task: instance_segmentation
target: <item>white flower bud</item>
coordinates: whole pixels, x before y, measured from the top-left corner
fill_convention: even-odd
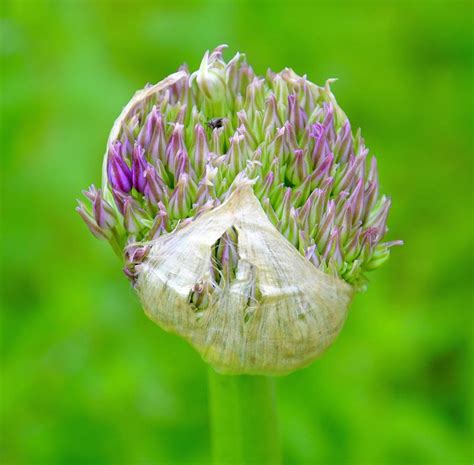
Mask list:
[[[209,59],[209,52],[207,51],[202,60],[199,70],[192,74],[190,80],[190,85],[195,79],[199,89],[207,99],[212,100],[219,101],[225,98],[226,89],[225,78],[226,71],[223,63],[216,59],[212,60]]]

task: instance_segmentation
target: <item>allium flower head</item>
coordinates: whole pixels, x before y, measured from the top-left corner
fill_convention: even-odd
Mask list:
[[[287,68],[277,74],[269,70],[264,78],[256,75],[239,52],[227,64],[222,58],[223,45],[205,55],[198,71],[190,74],[185,66],[162,81],[138,91],[115,122],[109,138],[104,161],[102,189],[91,188],[84,193],[91,205],[79,204],[78,211],[95,237],[108,240],[125,262],[125,273],[136,288],[148,316],[166,329],[182,335],[219,371],[231,373],[283,374],[310,363],[335,339],[343,324],[353,292],[366,286],[366,273],[379,267],[389,258],[389,249],[402,241],[383,242],[386,233],[390,199],[380,193],[376,159],[370,156],[359,130],[354,135],[349,120],[337,104],[328,84],[321,88]]]

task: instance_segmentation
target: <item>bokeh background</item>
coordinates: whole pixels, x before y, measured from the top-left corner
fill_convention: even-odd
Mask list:
[[[102,153],[113,121],[135,90],[172,72],[185,60],[195,70],[205,50],[224,42],[231,45],[226,57],[243,50],[258,73],[290,66],[321,85],[329,77],[340,78],[332,88],[355,127],[361,126],[371,152],[378,155],[383,189],[393,197],[389,238],[406,240],[405,247],[394,249],[390,263],[372,275],[368,291],[356,298],[343,333],[324,357],[308,368],[277,381],[285,464],[371,465],[400,464],[457,464],[472,462],[472,303],[470,289],[472,274],[472,93],[473,9],[469,1],[358,1],[354,2],[206,1],[1,1],[1,13],[2,302],[1,335],[1,463],[5,465],[209,464],[208,396],[205,364],[183,340],[162,331],[146,318],[109,245],[93,239],[74,210],[76,197],[92,182],[99,184]]]

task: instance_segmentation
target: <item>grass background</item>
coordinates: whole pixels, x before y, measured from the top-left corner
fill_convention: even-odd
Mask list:
[[[356,298],[345,327],[336,344],[313,366],[277,381],[285,464],[458,464],[471,462],[472,354],[472,229],[472,40],[473,10],[469,1],[354,1],[300,2],[260,1],[144,2],[3,0],[1,17],[2,301],[1,336],[1,463],[5,465],[115,465],[209,463],[206,368],[196,353],[183,341],[162,331],[147,319],[108,245],[93,239],[74,210],[75,200],[91,182],[99,184],[102,152],[113,121],[135,90],[172,72],[185,60],[195,70],[205,50],[223,42],[231,45],[226,57],[243,50],[258,73],[290,66],[321,85],[329,77],[340,78],[332,88],[355,127],[361,126],[368,145],[378,157],[383,189],[393,197],[389,238],[406,240],[385,267],[372,275],[368,292]]]

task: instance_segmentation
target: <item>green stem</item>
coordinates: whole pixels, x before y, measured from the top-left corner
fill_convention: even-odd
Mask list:
[[[233,376],[219,375],[210,367],[209,372],[210,402],[210,413],[213,457],[215,465],[277,465],[281,463],[280,457],[279,436],[277,424],[275,387],[274,378],[258,376]]]

